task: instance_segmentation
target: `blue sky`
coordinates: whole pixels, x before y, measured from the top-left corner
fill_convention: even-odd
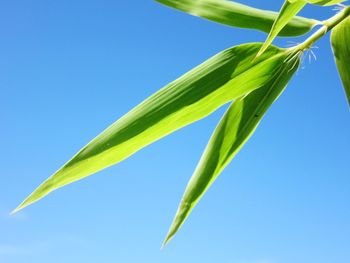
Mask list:
[[[350,262],[350,184],[349,169],[350,125],[349,110],[333,60],[327,36],[317,43],[317,62],[305,63],[284,93],[268,113],[252,138],[215,183],[193,212],[184,226],[165,250],[159,250],[172,219],[185,186],[195,167],[210,135],[223,112],[225,106],[207,118],[171,135],[139,152],[122,163],[53,193],[38,203],[13,216],[8,213],[41,182],[57,169],[81,147],[111,123],[158,89],[221,50],[244,42],[263,41],[265,37],[263,33],[231,28],[199,19],[162,6],[150,0],[130,1],[46,1],[12,1],[2,1],[0,11],[0,85],[1,93],[0,116],[2,124],[0,140],[2,147],[0,173],[0,263],[144,262],[299,263]],[[325,19],[333,14],[332,8],[310,7],[303,11],[304,15]],[[251,0],[242,2],[276,10],[276,0],[256,1]],[[288,45],[286,38],[275,41],[282,46]]]

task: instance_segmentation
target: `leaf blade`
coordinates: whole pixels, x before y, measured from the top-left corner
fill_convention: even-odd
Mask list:
[[[333,29],[331,33],[331,41],[334,57],[338,70],[342,82],[349,106],[350,108],[350,44],[349,46],[350,40],[350,18],[348,17]]]
[[[280,31],[287,25],[289,21],[301,11],[306,4],[307,2],[304,0],[296,0],[292,2],[289,0],[285,0],[285,1],[282,7],[276,20],[273,25],[269,34],[265,42],[262,47],[259,51],[257,55],[257,57],[264,53],[267,48],[268,47],[269,47]]]
[[[192,177],[187,185],[176,214],[163,245],[166,245],[177,232],[198,202],[222,171],[235,156],[254,132],[266,111],[284,90],[288,82],[295,72],[299,63],[299,56],[295,56],[287,65],[283,65],[277,74],[268,81],[264,86],[233,102],[222,118],[210,139],[206,148]]]
[[[315,5],[328,6],[337,4],[346,1],[344,0],[308,0],[308,2]]]
[[[276,64],[285,59],[285,52],[281,49],[272,46],[260,60],[252,61],[261,44],[253,43],[232,47],[215,56],[168,85],[147,99],[113,124],[79,151],[76,155],[45,181],[16,208],[15,212],[37,201],[56,189],[86,177],[121,161],[130,156],[144,147],[185,126],[206,116],[231,100],[260,87],[274,70]],[[245,83],[244,87],[241,83]]]
[[[235,2],[223,0],[203,0],[199,1],[187,0],[155,0],[162,4],[184,12],[196,16],[225,25],[236,27],[254,29],[264,32],[269,33],[274,22],[278,16],[277,12],[259,9],[255,8]],[[302,17],[293,17],[287,24],[278,34],[280,36],[297,36],[302,35],[310,31],[313,27],[319,23],[319,21]]]

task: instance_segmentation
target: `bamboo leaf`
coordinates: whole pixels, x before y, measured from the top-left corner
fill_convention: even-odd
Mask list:
[[[345,1],[346,0],[308,0],[308,3],[319,5],[326,6],[334,5]]]
[[[278,70],[269,80],[264,86],[234,101],[224,115],[211,137],[198,165],[185,190],[175,217],[165,240],[164,245],[173,237],[203,195],[222,171],[230,162],[253,133],[267,110],[282,92],[299,65],[299,53],[295,53],[289,60],[281,64]]]
[[[259,51],[257,56],[260,56],[271,44],[280,31],[288,24],[288,22],[292,20],[306,4],[307,2],[304,0],[285,0],[285,1],[282,7],[276,20],[273,25],[271,30],[264,44],[260,50]]]
[[[287,55],[285,50],[274,47],[269,48],[265,54],[258,59],[253,61],[256,53],[261,46],[260,42],[233,47],[221,52],[157,92],[125,115],[113,124],[79,151],[74,157],[43,183],[13,212],[15,212],[42,198],[54,190],[68,184],[84,178],[103,169],[121,161],[153,142],[179,129],[208,115],[224,104],[232,100],[250,92],[264,85],[275,73],[278,65],[284,61]]]
[[[281,31],[305,6],[308,3],[326,6],[333,5],[344,1],[342,0],[285,0],[285,1],[281,9],[277,18],[274,23],[266,40],[264,44],[256,56],[260,56],[273,41],[276,37]]]
[[[165,5],[199,17],[223,24],[235,27],[254,29],[262,31],[267,33],[270,32],[272,25],[278,16],[277,12],[269,11],[255,8],[235,2],[223,0],[203,0],[199,1],[187,0],[155,0],[158,2]],[[293,17],[278,34],[280,36],[296,36],[304,34],[308,32],[316,25],[321,22],[316,20],[300,17]]]
[[[348,101],[350,107],[350,17],[348,17],[333,29],[331,33],[331,41],[335,60],[344,88]]]

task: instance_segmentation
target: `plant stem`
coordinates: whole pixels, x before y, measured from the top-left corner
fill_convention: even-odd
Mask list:
[[[316,41],[322,37],[333,28],[343,21],[345,19],[350,16],[350,6],[346,6],[343,10],[327,20],[326,20],[322,22],[323,26],[320,28],[313,34],[302,43],[292,48],[293,50],[304,51],[310,48]]]

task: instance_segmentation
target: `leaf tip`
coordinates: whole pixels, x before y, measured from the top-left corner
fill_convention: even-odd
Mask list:
[[[18,207],[16,208],[9,213],[10,216],[12,216],[16,214],[17,212],[21,210],[21,209],[22,208]]]
[[[166,238],[163,242],[160,248],[160,250],[163,250],[165,248],[169,241],[168,237],[166,237]]]
[[[161,248],[163,249],[170,241],[177,232],[182,225],[193,207],[192,204],[187,202],[181,201],[177,212],[170,227],[166,237],[164,240]]]
[[[171,232],[172,228],[173,227],[171,227],[168,233],[161,246],[161,250],[163,250],[168,244],[174,235],[175,234],[172,230]]]
[[[28,196],[24,200],[24,201],[10,213],[10,215],[14,215],[15,214],[26,207],[36,202],[41,199],[49,193],[53,191],[54,189],[51,188],[50,179],[50,178],[45,181],[36,189]]]
[[[34,202],[36,202],[31,200],[32,199],[31,196],[33,195],[31,195],[28,197],[19,205],[9,214],[12,215],[13,215],[17,213]]]
[[[12,216],[19,212],[20,211],[24,208],[29,205],[28,203],[27,205],[26,200],[24,201],[13,210],[10,212],[10,216]]]

